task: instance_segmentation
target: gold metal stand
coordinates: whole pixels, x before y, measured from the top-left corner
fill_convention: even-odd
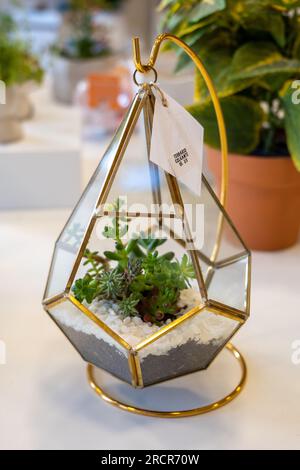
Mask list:
[[[203,414],[217,409],[228,404],[229,403],[240,394],[245,384],[247,375],[247,369],[245,361],[242,355],[230,342],[225,346],[232,354],[239,363],[241,368],[241,378],[237,386],[229,394],[215,402],[199,407],[190,409],[175,411],[158,411],[140,408],[133,405],[129,405],[114,398],[107,392],[106,392],[98,385],[94,376],[94,366],[90,364],[87,367],[87,375],[88,381],[92,389],[106,402],[122,410],[132,413],[150,417],[169,418],[183,418]]]

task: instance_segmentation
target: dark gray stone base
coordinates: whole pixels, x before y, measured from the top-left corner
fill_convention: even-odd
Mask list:
[[[132,383],[132,377],[129,369],[128,358],[115,347],[91,334],[87,334],[85,333],[59,323],[59,326],[85,361],[94,365],[97,367],[106,371],[126,382],[130,384]]]
[[[142,374],[145,387],[146,386],[184,375],[201,370],[206,369],[222,347],[224,345],[210,343],[206,344],[202,344],[191,340],[186,343],[170,350],[167,354],[158,356],[150,354],[144,358],[141,364]]]
[[[209,343],[204,345],[191,340],[184,344],[176,347],[166,354],[160,355],[154,355],[150,354],[141,361],[141,368],[144,386],[147,386],[194,372],[206,369],[221,349],[226,344],[227,340],[220,344]],[[116,377],[130,384],[132,383],[132,377],[129,369],[128,358],[115,347],[91,334],[87,334],[64,325],[56,321],[57,324],[85,361],[93,365],[110,373]]]

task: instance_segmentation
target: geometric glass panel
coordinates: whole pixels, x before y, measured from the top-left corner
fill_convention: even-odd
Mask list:
[[[235,331],[240,325],[237,321],[218,315],[207,310],[203,309],[202,311],[187,320],[153,343],[147,346],[138,353],[144,386],[204,369],[208,366],[213,359],[229,340]]]
[[[214,270],[208,289],[208,296],[210,298],[246,313],[247,303],[248,266],[248,256],[245,257],[238,260],[227,265],[221,266]]]
[[[49,281],[46,287],[45,297],[47,298],[59,294],[64,290],[70,275],[86,230],[98,199],[100,190],[104,182],[105,177],[110,166],[115,156],[116,150],[125,127],[130,109],[129,109],[124,118],[111,142],[82,195],[61,233],[55,246],[54,254],[50,270],[51,276],[49,276]],[[59,281],[55,278],[60,277]]]
[[[81,355],[85,361],[103,369],[121,379],[131,384],[132,380],[128,362],[128,351],[89,318],[70,301],[65,301],[49,309],[49,313],[65,335]]]

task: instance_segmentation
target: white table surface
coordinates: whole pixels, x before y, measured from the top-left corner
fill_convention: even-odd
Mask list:
[[[154,449],[203,448],[300,448],[300,365],[294,365],[291,360],[293,340],[300,339],[300,312],[299,273],[300,245],[279,253],[253,253],[253,266],[252,317],[233,341],[246,356],[249,372],[247,387],[236,400],[224,408],[207,415],[179,420],[160,420],[132,415],[117,410],[101,401],[89,388],[85,379],[85,366],[83,362],[43,311],[40,304],[54,239],[67,216],[67,211],[1,212],[0,247],[1,251],[0,276],[0,337],[7,345],[7,364],[0,366],[0,448],[39,449],[72,449],[77,448],[110,449],[118,448],[125,449],[150,448]],[[150,404],[152,395],[156,401],[161,397],[163,404],[170,403],[188,407],[196,404],[197,384],[203,383],[205,394],[213,391],[206,385],[210,375],[213,383],[221,390],[221,381],[229,383],[237,378],[237,372],[224,351],[223,358],[217,359],[211,372],[191,375],[188,379],[179,379],[163,386],[149,388],[141,401],[146,405]],[[125,395],[130,394],[125,385]]]
[[[68,215],[68,210],[49,210],[45,211],[0,212],[0,340],[5,342],[7,354],[6,365],[0,365],[0,449],[7,449],[181,449],[193,449],[300,448],[300,365],[292,362],[293,342],[300,339],[300,244],[282,252],[272,253],[253,253],[252,302],[251,318],[234,339],[234,344],[240,348],[247,360],[249,376],[246,388],[238,398],[229,405],[210,414],[178,420],[157,419],[133,415],[118,410],[106,404],[92,392],[85,379],[85,364],[41,308],[41,300],[54,242]],[[114,392],[129,399],[134,397],[142,406],[181,407],[198,406],[211,398],[215,399],[231,389],[239,377],[239,371],[227,352],[223,352],[207,372],[198,373],[137,392],[105,375],[105,380]],[[84,159],[85,181],[95,166],[100,151],[97,146],[87,146]]]

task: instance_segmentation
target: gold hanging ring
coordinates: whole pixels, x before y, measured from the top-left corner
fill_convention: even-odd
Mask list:
[[[156,70],[153,66],[149,66],[146,72],[140,72],[137,68],[134,72],[133,75],[133,79],[134,83],[138,86],[142,86],[144,84],[139,82],[138,82],[136,78],[136,74],[139,73],[149,73],[147,72],[152,71],[154,74],[154,80],[150,81],[153,83],[156,83],[157,81],[158,75]]]

